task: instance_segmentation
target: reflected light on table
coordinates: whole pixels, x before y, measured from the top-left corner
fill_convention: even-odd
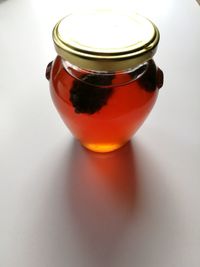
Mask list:
[[[108,263],[108,258],[113,254],[118,243],[123,237],[134,213],[134,207],[137,201],[137,175],[134,163],[134,151],[131,143],[116,151],[110,153],[100,154],[89,151],[82,147],[76,142],[74,142],[72,152],[70,168],[68,175],[70,182],[69,190],[67,194],[74,225],[83,237],[84,241],[88,246],[88,251],[95,253],[95,259],[98,255],[102,262],[105,258]]]

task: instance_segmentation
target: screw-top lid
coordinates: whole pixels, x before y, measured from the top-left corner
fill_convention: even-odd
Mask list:
[[[100,71],[118,71],[136,67],[137,66],[152,58],[156,51],[157,45],[159,41],[159,32],[156,26],[151,21],[144,17],[137,14],[124,13],[119,11],[109,10],[96,10],[94,11],[89,11],[73,13],[66,16],[57,23],[53,30],[53,39],[57,53],[64,59],[81,68],[86,69]]]

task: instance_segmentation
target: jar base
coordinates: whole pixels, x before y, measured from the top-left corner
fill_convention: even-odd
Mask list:
[[[105,144],[93,143],[95,144],[91,143],[82,143],[83,146],[89,150],[94,151],[92,152],[104,153],[111,152],[120,148],[125,145],[125,143],[109,144]]]

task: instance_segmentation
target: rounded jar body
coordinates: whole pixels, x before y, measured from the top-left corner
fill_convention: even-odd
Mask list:
[[[162,73],[160,69],[156,67],[155,63],[152,59],[140,65],[125,71],[108,72],[104,71],[87,71],[71,64],[59,56],[52,62],[47,69],[47,75],[50,80],[50,90],[53,101],[62,119],[73,135],[87,148],[93,151],[100,152],[108,152],[117,149],[128,142],[142,124],[152,109],[158,96],[158,90],[162,85]]]

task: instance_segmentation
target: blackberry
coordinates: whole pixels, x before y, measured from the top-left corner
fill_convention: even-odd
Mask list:
[[[83,82],[78,80],[75,80],[72,87],[70,91],[70,100],[72,104],[74,107],[76,113],[80,113],[93,114],[98,111],[104,106],[106,105],[108,100],[112,93],[112,88],[96,87],[98,86],[91,85],[91,83],[93,84],[97,84],[100,86],[105,86],[112,85],[112,81],[114,77],[114,75],[93,75],[88,75],[84,76],[86,77],[82,77]]]

